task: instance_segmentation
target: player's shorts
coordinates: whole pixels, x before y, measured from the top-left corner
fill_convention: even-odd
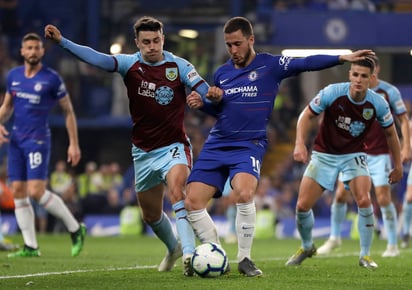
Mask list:
[[[188,183],[195,182],[199,182],[213,186],[218,190],[214,196],[214,198],[221,197],[227,180],[232,180],[237,173],[248,173],[254,176],[259,180],[260,176],[260,169],[265,151],[264,147],[256,145],[254,145],[247,147],[231,147],[215,148],[211,149],[204,146],[200,154],[188,179]]]
[[[386,186],[384,185],[390,186],[389,181],[389,177],[390,171],[392,167],[391,159],[389,154],[383,154],[379,155],[367,155],[367,159],[368,167],[372,181],[373,185],[376,186]]]
[[[229,196],[232,189],[230,182],[230,178],[228,178],[225,183],[222,193],[223,196]]]
[[[36,179],[42,180],[46,180],[48,175],[48,167],[51,147],[50,138],[42,139],[44,140],[26,139],[16,140],[15,138],[11,138],[8,150],[8,173],[10,181],[24,181]]]
[[[133,145],[132,150],[132,155],[134,164],[135,180],[135,189],[137,193],[144,191],[156,186],[162,182],[166,184],[166,176],[169,171],[174,165],[181,164],[187,165],[190,169],[192,166],[192,148],[181,143],[173,143],[171,145],[155,149],[149,152],[147,152]]]
[[[391,168],[391,162],[390,155],[388,154],[382,154],[378,155],[367,155],[367,160],[368,168],[371,178],[372,182],[374,186],[386,186],[384,185],[390,186],[389,181],[389,175]],[[341,177],[339,177],[339,180],[342,181]],[[349,188],[344,187],[347,189]]]
[[[313,179],[324,188],[330,191],[333,191],[339,174],[340,174],[340,180],[345,184],[346,184],[357,176],[369,176],[368,166],[366,162],[367,157],[365,153],[356,153],[337,155],[324,153],[313,151],[312,154],[311,160],[304,173],[304,175]]]
[[[408,185],[412,186],[412,164],[411,162],[411,167],[410,167],[407,179],[407,185]]]

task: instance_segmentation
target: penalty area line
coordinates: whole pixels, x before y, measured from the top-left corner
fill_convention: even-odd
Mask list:
[[[144,269],[157,268],[157,265],[154,265],[150,266],[146,266],[124,267],[107,268],[103,269],[94,269],[76,270],[72,270],[57,272],[51,272],[37,273],[20,275],[4,276],[0,276],[0,280],[9,279],[29,278],[32,277],[42,277],[54,275],[60,275],[75,274],[79,273],[100,272],[109,272],[116,271],[135,270]]]

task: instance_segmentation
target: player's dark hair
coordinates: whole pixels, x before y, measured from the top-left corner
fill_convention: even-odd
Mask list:
[[[369,68],[372,74],[374,72],[375,68],[375,62],[372,58],[368,57],[365,58],[365,59],[354,62],[352,63],[355,65],[357,65]]]
[[[27,34],[23,37],[22,42],[23,43],[27,41],[33,40],[38,41],[42,41],[42,38],[36,33],[29,33]]]
[[[138,38],[139,32],[142,31],[160,31],[163,35],[163,23],[156,19],[152,17],[148,16],[143,16],[136,21],[133,27],[135,33],[135,37]]]
[[[379,58],[375,55],[368,55],[367,58],[370,58],[372,61],[373,59],[373,61],[375,65],[376,66],[374,67],[379,66]]]
[[[242,34],[247,37],[253,35],[253,28],[251,22],[247,19],[243,17],[234,17],[229,20],[228,20],[224,26],[223,31],[225,33],[232,33],[236,31],[241,30]]]

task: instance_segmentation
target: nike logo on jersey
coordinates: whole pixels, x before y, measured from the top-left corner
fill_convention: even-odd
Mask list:
[[[16,86],[20,84],[20,82],[15,82],[13,81],[11,85],[14,86]]]
[[[229,80],[230,79],[223,79],[225,80],[220,80],[219,82],[221,85],[225,83],[225,82]]]

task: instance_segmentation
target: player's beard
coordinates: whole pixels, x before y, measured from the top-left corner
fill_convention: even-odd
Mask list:
[[[239,67],[245,67],[247,63],[248,64],[251,57],[252,51],[250,47],[249,47],[243,58],[241,58],[237,61],[234,61],[235,64]]]
[[[25,58],[25,62],[30,65],[33,66],[35,66],[39,64],[41,60],[40,58],[36,57],[27,57],[29,58]]]

